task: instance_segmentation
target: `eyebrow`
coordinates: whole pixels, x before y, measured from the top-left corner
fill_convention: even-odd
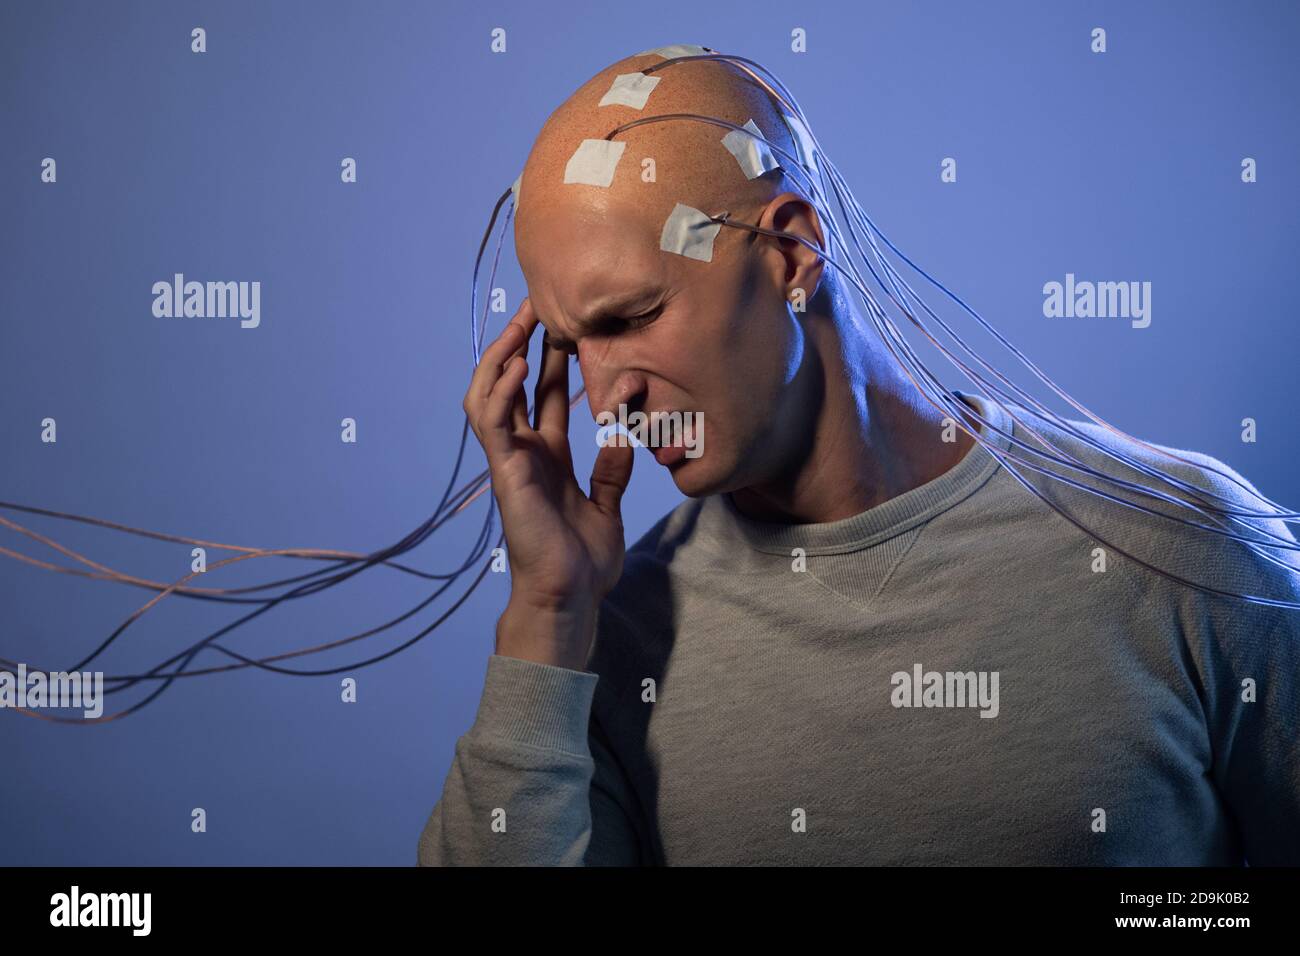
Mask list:
[[[591,307],[586,316],[578,319],[575,324],[587,331],[600,331],[603,327],[626,316],[628,312],[644,311],[651,301],[659,298],[660,290],[652,285],[630,292],[609,295]],[[572,340],[547,332],[549,339],[557,348],[571,348],[576,345]]]

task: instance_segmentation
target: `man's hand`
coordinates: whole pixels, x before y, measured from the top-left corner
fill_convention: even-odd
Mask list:
[[[540,323],[527,297],[499,337],[484,351],[462,404],[470,424],[487,456],[493,491],[501,513],[512,577],[510,601],[497,626],[497,653],[583,670],[593,634],[596,607],[621,576],[625,550],[620,504],[631,475],[634,454],[628,445],[607,445],[598,452],[587,495],[576,482],[568,437],[569,411],[568,355],[543,340],[541,369],[534,393],[534,420],[530,426],[523,384],[528,373],[526,354],[531,334]]]

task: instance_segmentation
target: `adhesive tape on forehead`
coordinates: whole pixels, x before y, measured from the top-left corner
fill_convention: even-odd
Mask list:
[[[662,250],[706,262],[711,261],[714,240],[721,229],[721,224],[713,221],[701,211],[678,202],[664,224],[660,246]]]
[[[512,184],[511,189],[514,199],[513,198],[514,204],[517,208],[519,201],[520,191],[522,176],[522,171],[516,178]]]
[[[626,142],[597,139],[584,139],[566,165],[563,183],[574,183],[591,185],[608,188],[611,183],[617,165],[626,147]]]
[[[622,105],[643,110],[650,94],[660,81],[661,77],[638,72],[617,75],[612,85],[599,102],[598,107],[613,105]]]
[[[722,139],[722,144],[735,157],[747,179],[751,180],[771,170],[779,168],[779,163],[771,150],[762,139],[763,134],[752,118],[744,124],[744,129],[750,131],[751,135],[735,130],[729,131]]]
[[[643,51],[635,55],[641,56],[653,54],[668,59],[684,56],[701,55],[709,52],[702,46],[687,44],[675,44]]]

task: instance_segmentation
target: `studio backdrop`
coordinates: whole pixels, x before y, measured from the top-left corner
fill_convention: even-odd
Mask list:
[[[471,368],[471,273],[488,220],[550,112],[600,68],[644,49],[686,42],[756,59],[784,80],[868,214],[911,258],[972,305],[1071,394],[1132,436],[1217,457],[1277,502],[1298,506],[1296,380],[1300,189],[1297,185],[1300,6],[1285,2],[693,2],[621,3],[17,2],[0,11],[0,500],[162,533],[151,538],[29,510],[0,509],[0,658],[54,671],[74,665],[143,679],[104,697],[104,715],[139,707],[112,721],[57,722],[0,709],[0,864],[414,864],[418,835],[442,787],[457,739],[472,723],[510,578],[489,565],[501,529],[485,493],[429,532],[431,515],[486,466],[472,433],[457,468]],[[275,606],[167,595],[121,629],[156,593],[103,572],[234,589],[315,573],[415,535],[418,548]],[[629,546],[682,499],[666,471],[641,450],[623,508]],[[527,293],[508,239],[492,284],[477,300],[493,338]],[[1058,314],[1050,292],[1109,281],[1134,290],[1125,314]],[[576,471],[585,480],[598,447],[585,401],[570,424]],[[186,309],[188,283],[229,291],[222,315]],[[324,554],[241,559],[220,544]],[[380,628],[367,637],[308,656],[292,652]],[[242,666],[238,657],[279,658],[279,670]],[[950,387],[968,385],[957,370],[936,361]]]

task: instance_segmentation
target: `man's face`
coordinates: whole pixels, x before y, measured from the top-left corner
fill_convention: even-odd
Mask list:
[[[681,412],[688,422],[702,412],[703,434],[700,457],[680,457],[669,465],[676,486],[686,495],[698,496],[750,486],[778,474],[805,437],[799,430],[811,417],[803,389],[791,387],[807,352],[803,331],[785,303],[780,253],[752,248],[745,231],[724,226],[716,238],[712,262],[701,262],[659,250],[660,227],[638,208],[613,206],[606,198],[599,206],[572,204],[534,211],[517,235],[517,248],[532,304],[549,335],[577,353],[593,419],[603,410],[617,416],[620,402],[631,412]]]

